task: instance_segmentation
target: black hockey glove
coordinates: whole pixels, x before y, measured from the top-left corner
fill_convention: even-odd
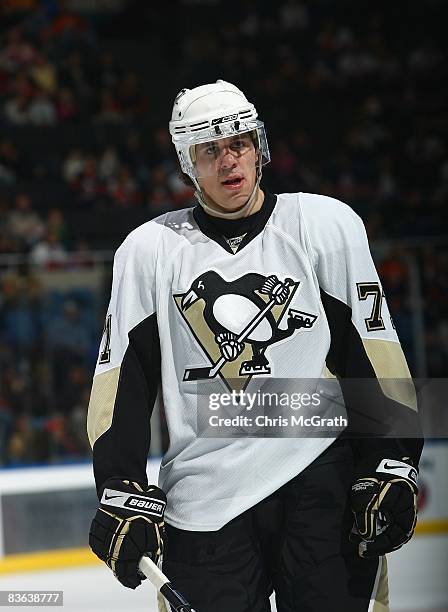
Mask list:
[[[138,565],[142,556],[147,553],[156,564],[162,552],[164,529],[163,517],[166,505],[166,497],[164,492],[156,486],[142,487],[139,483],[112,478],[106,481],[101,493],[100,506],[92,522],[89,535],[89,543],[94,553],[110,567],[116,577],[124,586],[135,589],[145,577],[138,571]]]
[[[354,514],[355,521],[350,539],[359,543],[359,556],[368,558],[380,556],[398,549],[411,538],[416,524],[417,516],[417,472],[410,459],[381,459],[377,456],[365,462],[356,470],[354,483],[351,489],[351,508]]]

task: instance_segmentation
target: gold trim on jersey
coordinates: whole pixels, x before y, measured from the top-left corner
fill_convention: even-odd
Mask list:
[[[97,439],[111,427],[120,373],[120,366],[119,366],[98,374],[94,378],[89,403],[87,421],[87,431],[90,443],[92,448]]]
[[[383,392],[386,397],[405,405],[417,412],[417,400],[414,386],[404,354],[400,344],[396,342],[378,339],[368,339],[362,338],[364,348],[374,370]]]

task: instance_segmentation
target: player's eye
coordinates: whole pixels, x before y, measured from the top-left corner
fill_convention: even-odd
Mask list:
[[[245,141],[242,139],[237,139],[232,142],[232,147],[239,149],[245,146]]]
[[[203,159],[207,159],[216,158],[217,154],[216,145],[212,143],[204,143],[197,148],[197,153],[199,157]]]
[[[215,145],[209,145],[204,149],[204,153],[208,156],[216,156],[218,153],[218,147]]]
[[[236,151],[240,151],[248,147],[248,140],[244,138],[238,138],[234,140],[233,140],[230,146],[232,150]]]

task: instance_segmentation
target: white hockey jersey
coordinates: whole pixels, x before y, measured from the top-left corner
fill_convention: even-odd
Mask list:
[[[242,220],[232,221],[209,217],[199,206],[167,213],[135,229],[118,249],[114,261],[112,292],[89,403],[88,432],[92,447],[97,490],[111,476],[146,482],[146,462],[150,441],[150,416],[160,385],[170,439],[169,447],[162,461],[159,484],[169,496],[165,520],[177,528],[201,531],[217,530],[240,513],[254,505],[302,471],[334,441],[333,437],[245,438],[202,437],[197,434],[198,379],[216,366],[207,389],[213,392],[256,388],[257,379],[319,379],[329,370],[339,378],[374,377],[385,399],[415,408],[413,393],[386,381],[410,377],[370,253],[362,221],[346,204],[328,197],[303,193],[267,195],[261,211]],[[399,449],[400,456],[418,454],[418,443],[413,449]],[[292,319],[307,316],[308,325],[296,325]],[[359,452],[367,452],[370,441],[364,441]]]

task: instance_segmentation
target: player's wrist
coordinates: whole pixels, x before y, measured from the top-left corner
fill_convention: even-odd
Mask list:
[[[355,467],[354,474],[354,481],[368,477],[377,479],[380,481],[387,481],[399,478],[407,481],[417,488],[418,469],[410,457],[404,457],[392,450],[386,449],[367,456],[360,460]]]
[[[100,508],[121,517],[128,518],[138,515],[150,520],[155,523],[162,523],[167,502],[166,496],[162,489],[154,485],[147,485],[137,481],[115,478],[110,478],[104,483],[100,493]]]

